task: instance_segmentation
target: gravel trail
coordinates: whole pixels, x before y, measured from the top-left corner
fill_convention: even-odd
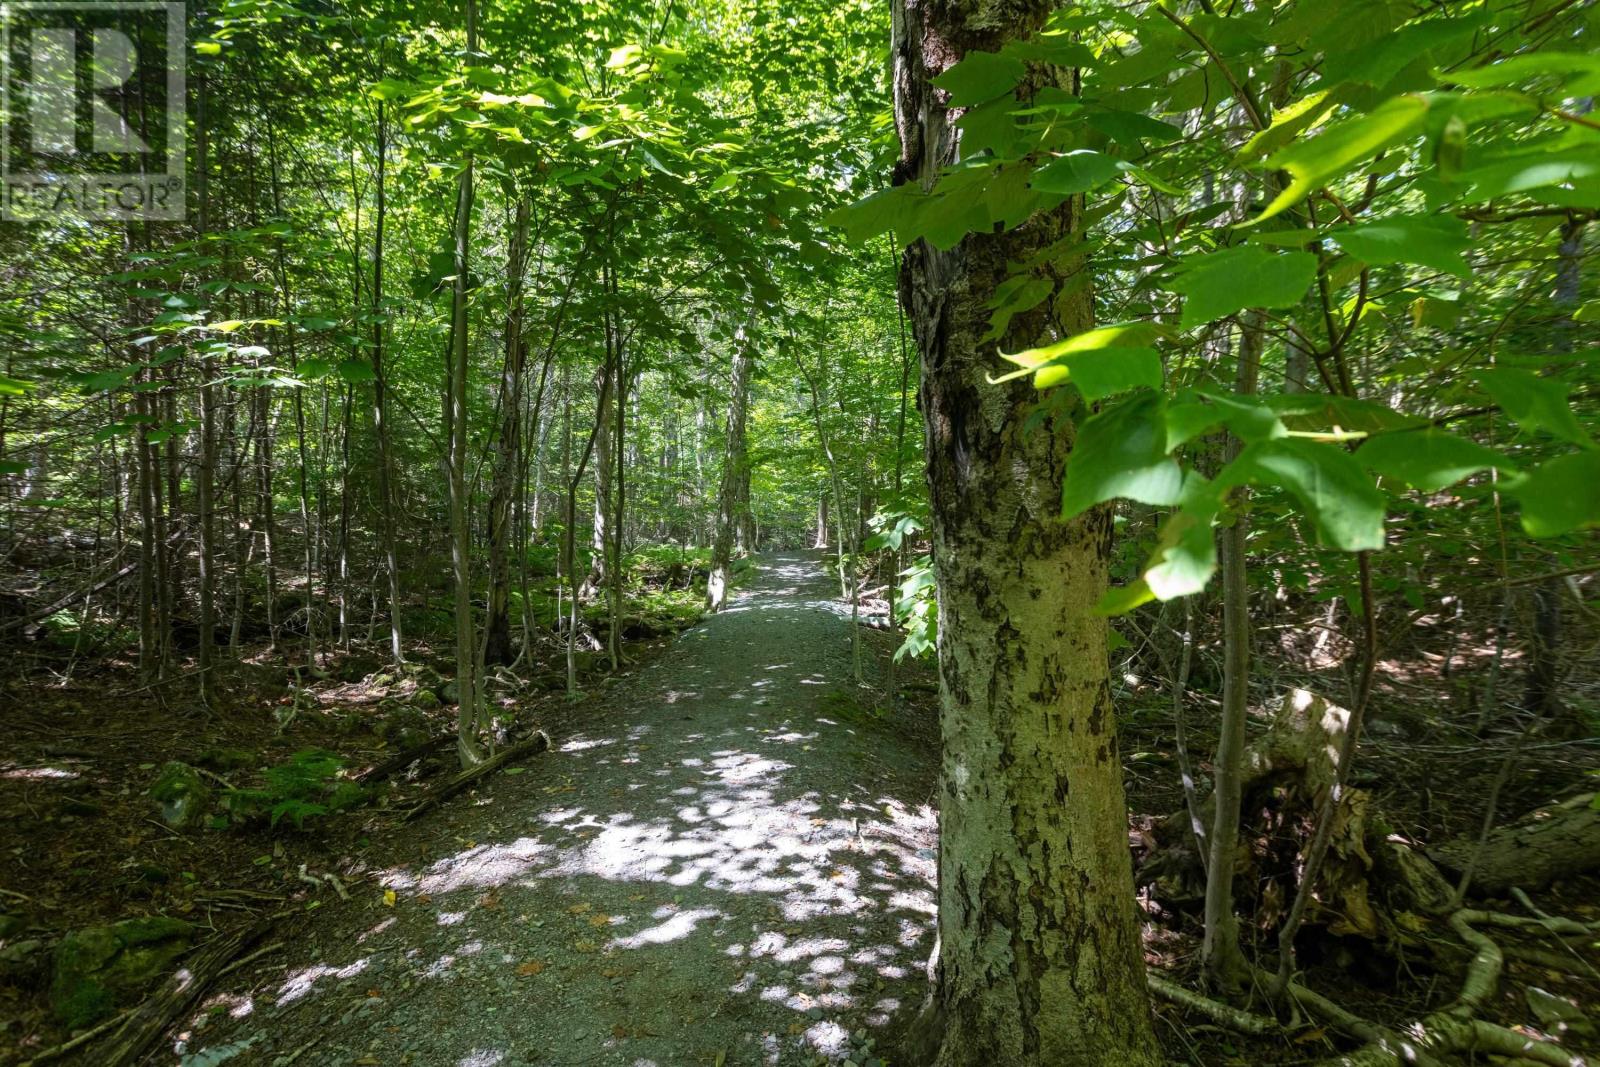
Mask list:
[[[928,806],[936,767],[917,711],[871,712],[871,695],[851,684],[848,624],[815,555],[768,556],[728,610],[685,632],[662,658],[617,683],[580,731],[554,738],[556,750],[448,805],[407,834],[374,849],[393,865],[353,890],[353,903],[310,914],[284,954],[235,976],[176,1048],[195,1067],[230,1051],[233,1064],[333,1064],[477,1067],[512,1064],[654,1067],[874,1063],[877,1034],[897,1008],[919,1000],[932,941],[935,820]]]

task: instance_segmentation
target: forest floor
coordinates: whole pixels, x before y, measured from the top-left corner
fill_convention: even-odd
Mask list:
[[[852,683],[848,627],[829,579],[808,554],[770,557],[729,609],[681,635],[670,653],[613,685],[606,701],[566,727],[552,726],[555,749],[377,844],[362,857],[371,878],[352,887],[353,902],[305,914],[282,956],[239,972],[212,994],[211,1007],[177,1038],[179,1055],[240,1049],[240,1063],[405,1064],[483,1067],[494,1064],[733,1064],[871,1061],[873,1035],[925,989],[934,914],[934,719],[925,709],[876,712]]]
[[[312,708],[279,728],[269,710],[284,705],[281,665],[245,664],[218,685],[230,703],[209,713],[86,675],[50,686],[13,680],[12,761],[0,765],[0,814],[12,831],[1,904],[37,939],[131,915],[176,915],[225,933],[274,910],[288,909],[258,950],[218,982],[152,1061],[184,1067],[614,1065],[629,1067],[875,1065],[895,1026],[924,996],[935,915],[937,709],[926,665],[911,667],[903,703],[852,682],[848,611],[817,552],[761,557],[729,609],[672,638],[628,645],[632,665],[620,675],[589,677],[582,701],[530,686],[504,714],[547,730],[554,748],[509,767],[412,823],[394,817],[430,784],[424,773],[396,782],[378,805],[271,831],[263,825],[179,833],[163,827],[138,787],[165,758],[190,759],[208,744],[287,752],[309,744],[338,750],[351,768],[381,762],[390,748],[366,731],[384,716],[375,693],[406,691],[416,683],[358,658],[331,664]],[[1471,829],[1492,763],[1416,702],[1430,687],[1389,694],[1364,764],[1386,809],[1444,833]],[[1420,958],[1389,959],[1356,942],[1306,956],[1310,984],[1364,1015],[1398,1026],[1450,997],[1458,978]],[[1170,700],[1160,686],[1118,677],[1132,842],[1142,854],[1156,820],[1181,806],[1172,748]],[[1157,1003],[1158,1032],[1173,1060],[1197,1064],[1310,1064],[1346,1045],[1309,1022],[1274,1037],[1241,1039],[1169,1004]],[[15,1063],[62,1039],[34,983],[0,982],[0,1063]],[[1195,910],[1149,899],[1148,960],[1191,987],[1199,942]],[[1585,1005],[1600,1002],[1600,982],[1513,960],[1491,1014],[1507,1026],[1527,1023],[1524,989],[1538,984]],[[1541,899],[1557,914],[1593,919],[1598,879],[1567,883]],[[1508,811],[1550,795],[1549,758],[1507,787]],[[891,647],[887,635],[863,630],[872,683]],[[1336,678],[1264,679],[1266,689],[1301,683],[1337,693]],[[1216,740],[1201,726],[1189,743],[1207,754]]]

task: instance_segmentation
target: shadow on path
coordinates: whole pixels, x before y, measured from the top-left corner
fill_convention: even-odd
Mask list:
[[[898,723],[865,710],[849,680],[848,631],[814,556],[790,555],[763,559],[756,581],[723,613],[686,632],[663,658],[622,682],[585,731],[556,741],[558,751],[496,780],[476,797],[455,801],[415,839],[416,860],[382,871],[367,908],[343,908],[309,931],[290,966],[214,1001],[209,1024],[187,1035],[189,1050],[252,1042],[235,1062],[271,1064],[309,1044],[296,1063],[485,1066],[499,1064],[718,1065],[869,1061],[860,1048],[897,1008],[921,997],[932,936],[935,821],[929,806],[934,760]]]

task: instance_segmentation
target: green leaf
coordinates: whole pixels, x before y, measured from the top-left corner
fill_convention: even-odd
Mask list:
[[[933,80],[934,85],[949,92],[951,106],[964,107],[979,104],[1013,90],[1021,80],[1025,70],[1024,61],[1015,57],[992,52],[972,52]]]
[[[371,86],[368,91],[369,95],[377,99],[385,101],[392,101],[405,98],[414,94],[414,88],[405,83],[389,79],[383,79]]]
[[[1003,336],[1014,316],[1032,309],[1047,298],[1054,292],[1055,284],[1052,279],[1026,274],[1020,274],[1009,278],[998,287],[988,306],[994,309],[990,319],[990,328],[981,341],[997,340]]]
[[[1344,551],[1379,550],[1384,544],[1385,498],[1353,457],[1341,447],[1315,443],[1300,438],[1285,438],[1249,444],[1218,476],[1215,482],[1221,490],[1245,483],[1283,488],[1298,501],[1304,514],[1311,520],[1321,542]]]
[[[20,396],[25,395],[34,388],[34,383],[14,378],[0,373],[0,395],[13,396]]]
[[[824,218],[826,224],[844,230],[846,238],[851,244],[861,244],[873,237],[892,231],[902,231],[915,216],[919,201],[928,199],[910,183],[879,191],[853,203],[834,210]]]
[[[1254,134],[1237,153],[1238,163],[1249,163],[1275,152],[1290,144],[1305,130],[1321,122],[1331,114],[1338,102],[1325,91],[1317,91],[1277,111],[1269,127]]]
[[[1088,67],[1096,65],[1096,57],[1089,47],[1075,40],[1067,33],[1054,33],[1046,32],[1025,40],[1013,41],[1005,47],[1004,53],[1020,59],[1052,64],[1061,67]]]
[[[1439,429],[1429,428],[1397,433],[1380,434],[1366,441],[1355,454],[1357,460],[1369,470],[1394,478],[1424,492],[1434,492],[1485,469],[1497,467],[1504,470],[1514,470],[1513,465],[1499,454],[1477,443]]]
[[[1381,403],[1334,395],[1304,394],[1279,394],[1262,397],[1262,402],[1278,414],[1289,430],[1314,433],[1356,433],[1369,434],[1423,427],[1428,420],[1396,411]]]
[[[1316,273],[1317,257],[1307,252],[1276,253],[1253,244],[1229,249],[1188,260],[1190,266],[1164,287],[1187,296],[1179,327],[1189,329],[1249,308],[1283,308],[1295,305],[1304,297]]]
[[[374,381],[376,376],[371,364],[361,358],[351,358],[341,361],[337,368],[339,377],[345,381],[353,384]]]
[[[1149,140],[1159,144],[1166,144],[1180,139],[1183,134],[1177,126],[1134,112],[1095,107],[1085,112],[1085,120],[1089,126],[1104,133],[1114,140],[1135,150],[1141,149],[1143,141]]]
[[[1121,171],[1118,160],[1103,153],[1087,149],[1078,149],[1059,156],[1035,171],[1030,182],[1031,187],[1042,192],[1067,195],[1090,191],[1116,178]]]
[[[1148,343],[1166,332],[1157,323],[1135,322],[1100,327],[1078,334],[1046,347],[1027,350],[1014,355],[1001,353],[1002,358],[1023,368],[990,380],[994,384],[1033,374],[1035,388],[1043,390],[1072,380],[1090,400],[1140,386],[1160,389],[1161,383],[1160,358]],[[1102,362],[1093,358],[1103,355],[1110,361]]]
[[[1547,52],[1542,51],[1509,57],[1490,65],[1467,70],[1447,71],[1436,71],[1433,76],[1442,83],[1474,88],[1494,88],[1515,84],[1535,78],[1550,76],[1562,77],[1587,74],[1600,75],[1600,55],[1572,52]]]
[[[1071,518],[1099,503],[1118,497],[1158,506],[1172,505],[1180,499],[1183,482],[1182,469],[1166,452],[1163,414],[1164,400],[1157,392],[1142,392],[1081,422],[1066,467],[1062,497],[1062,518]]]
[[[1513,490],[1521,505],[1522,526],[1533,537],[1553,537],[1579,529],[1600,526],[1600,451],[1584,451],[1560,456],[1541,465],[1529,473]]]
[[[1466,278],[1470,277],[1471,271],[1462,253],[1472,245],[1465,222],[1452,216],[1390,216],[1378,221],[1346,229],[1331,231],[1329,235],[1352,255],[1368,264],[1415,263]]]
[[[1114,347],[1060,358],[1070,382],[1088,402],[1094,402],[1138,388],[1161,389],[1163,384],[1163,369],[1159,353],[1151,347]]]
[[[1168,403],[1165,414],[1168,450],[1172,451],[1192,439],[1224,425],[1245,443],[1285,436],[1288,430],[1274,411],[1257,399],[1240,397],[1229,394],[1200,391],[1186,394],[1183,399]]]
[[[1185,504],[1163,524],[1157,547],[1146,565],[1143,580],[1158,599],[1168,600],[1201,592],[1217,569],[1216,540],[1212,529],[1215,517],[1220,508],[1220,494],[1215,484],[1201,484],[1186,493]]]
[[[1576,148],[1521,152],[1463,171],[1456,180],[1468,187],[1462,202],[1472,203],[1516,193],[1584,182],[1600,176],[1600,153],[1592,143]],[[1585,203],[1596,198],[1579,196]]]
[[[1541,378],[1529,372],[1510,368],[1496,368],[1480,372],[1475,377],[1477,384],[1490,394],[1503,411],[1524,430],[1532,431],[1543,430],[1563,440],[1589,448],[1595,448],[1595,442],[1579,423],[1568,402],[1568,387],[1556,379]]]
[[[1123,615],[1154,599],[1155,595],[1142,578],[1126,585],[1112,587],[1105,592],[1096,604],[1094,609],[1097,614],[1104,616],[1114,616]]]
[[[1489,12],[1480,12],[1462,17],[1425,19],[1412,22],[1395,31],[1336,55],[1330,54],[1325,63],[1325,81],[1329,83],[1345,82],[1380,88],[1390,84],[1402,71],[1437,49],[1451,46],[1481,29],[1493,17]]]
[[[1404,95],[1387,100],[1369,113],[1334,124],[1318,135],[1292,144],[1276,153],[1266,161],[1266,168],[1288,170],[1293,180],[1254,221],[1259,222],[1275,216],[1369,157],[1420,132],[1428,111],[1429,104],[1422,96]]]
[[[24,474],[27,468],[25,463],[12,460],[0,460],[0,475]]]

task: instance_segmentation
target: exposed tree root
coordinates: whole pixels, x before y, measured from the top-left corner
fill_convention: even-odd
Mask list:
[[[1585,1060],[1559,1047],[1480,1020],[1458,1018],[1447,1013],[1436,1013],[1415,1024],[1416,1035],[1395,1043],[1385,1042],[1372,1043],[1355,1052],[1323,1061],[1326,1067],[1405,1067],[1426,1062],[1424,1055],[1437,1064],[1439,1056],[1457,1057],[1469,1053],[1513,1057],[1519,1061],[1556,1067],[1584,1067]]]
[[[1369,1036],[1322,1010],[1329,1006],[1313,994],[1309,999],[1291,987],[1297,1001],[1344,1031],[1369,1041],[1363,1049],[1324,1061],[1330,1067],[1399,1067],[1468,1054],[1494,1055],[1551,1067],[1584,1067],[1584,1059],[1554,1044],[1472,1017],[1496,993],[1505,957],[1497,943],[1475,927],[1485,925],[1520,928],[1552,922],[1586,931],[1584,924],[1551,919],[1524,919],[1499,913],[1462,909],[1449,916],[1449,927],[1474,951],[1459,996],[1453,1004],[1406,1027],[1404,1036],[1386,1032]],[[1378,1029],[1358,1019],[1364,1029]]]
[[[1254,1014],[1210,998],[1154,973],[1146,973],[1147,986],[1153,995],[1203,1015],[1222,1026],[1237,1032],[1255,1035],[1274,1033],[1281,1029],[1280,1024],[1272,1018]]]

